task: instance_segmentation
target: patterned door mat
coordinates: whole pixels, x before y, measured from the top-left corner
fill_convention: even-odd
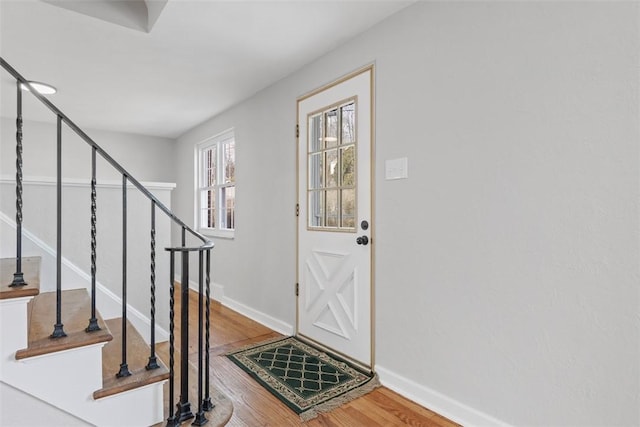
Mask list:
[[[300,416],[303,421],[316,417],[319,412],[327,412],[369,392],[380,385],[376,374],[366,373],[351,365],[292,337],[253,344],[251,347],[235,350],[227,355],[232,361],[249,374]]]

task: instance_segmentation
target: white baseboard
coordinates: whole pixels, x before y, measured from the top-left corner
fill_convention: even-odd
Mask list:
[[[96,282],[96,305],[102,317],[106,319],[121,317],[122,313],[122,299],[111,291],[101,283]],[[128,304],[127,309],[128,320],[133,324],[148,344],[150,341],[150,319],[138,310]],[[41,251],[41,255],[56,258],[56,250],[40,239],[28,230],[23,227],[23,238],[29,240]],[[83,270],[63,256],[61,261],[62,266],[74,274],[78,279],[82,281],[84,287],[90,291],[91,277],[88,273]],[[156,324],[156,341],[160,342],[169,340],[169,332]],[[11,228],[16,229],[16,224],[14,220],[2,212],[0,212],[0,221],[5,223]]]
[[[496,419],[488,415],[416,382],[399,375],[379,365],[374,368],[379,376],[382,385],[396,392],[410,400],[455,422],[465,426],[510,426],[506,423]]]
[[[224,288],[223,286],[218,284],[213,284],[213,289],[212,298],[217,301],[222,303],[224,299]]]
[[[269,315],[254,309],[232,299],[228,297],[223,297],[221,303],[225,306],[259,323],[281,334],[288,336],[293,335],[294,331],[293,326]]]

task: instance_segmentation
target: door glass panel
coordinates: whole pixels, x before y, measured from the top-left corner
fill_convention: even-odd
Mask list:
[[[325,113],[325,120],[326,124],[325,135],[325,147],[328,148],[337,146],[338,136],[338,109],[334,109]]]
[[[341,148],[341,185],[344,187],[355,186],[355,146],[351,145],[346,147]]]
[[[308,191],[309,207],[309,227],[324,227],[324,208],[323,210],[324,202],[323,191]]]
[[[356,232],[357,213],[356,184],[356,100],[349,100],[308,116],[308,130],[307,135],[308,181],[307,194],[308,214],[307,223],[309,228],[320,229],[335,229]]]
[[[326,152],[326,167],[327,169],[326,174],[327,179],[326,188],[333,188],[338,186],[338,153],[337,149],[333,149]]]
[[[322,114],[318,114],[309,118],[309,124],[309,152],[316,152],[322,149],[323,147],[322,122]]]
[[[345,189],[341,191],[341,228],[355,228],[355,189]]]
[[[327,190],[326,193],[326,227],[338,227],[338,190]]]
[[[341,127],[342,135],[341,139],[341,143],[344,144],[352,143],[356,141],[355,105],[354,101],[348,104],[341,107],[342,124]]]
[[[314,153],[309,156],[309,189],[318,189],[323,188],[323,179],[324,175],[323,166],[323,161],[324,153]]]

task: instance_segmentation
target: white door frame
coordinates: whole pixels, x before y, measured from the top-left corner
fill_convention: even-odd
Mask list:
[[[375,372],[375,243],[376,239],[375,232],[376,228],[375,215],[375,64],[372,63],[345,75],[330,83],[315,89],[308,93],[299,97],[296,101],[296,136],[295,140],[296,148],[296,197],[297,201],[296,208],[296,295],[295,303],[296,309],[295,335],[298,335],[299,325],[299,295],[298,291],[299,275],[299,241],[300,237],[299,226],[299,207],[301,202],[299,198],[300,176],[299,164],[300,136],[298,129],[300,121],[299,112],[300,102],[342,83],[365,72],[371,72],[370,87],[370,94],[371,98],[370,107],[370,199],[371,206],[370,217],[370,281],[370,320],[371,366],[365,367]],[[356,363],[361,364],[347,356],[339,354]],[[322,343],[314,342],[312,343],[322,346]],[[328,347],[327,350],[333,351]]]

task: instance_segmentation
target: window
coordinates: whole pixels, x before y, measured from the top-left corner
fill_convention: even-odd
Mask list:
[[[355,100],[350,100],[308,116],[308,186],[307,190],[308,206],[308,229],[313,230],[323,230],[356,231],[356,211],[356,104]]]
[[[205,234],[224,237],[232,237],[235,229],[235,198],[236,194],[235,181],[235,140],[233,131],[228,131],[201,143],[198,147],[198,195],[197,199],[198,227]]]

